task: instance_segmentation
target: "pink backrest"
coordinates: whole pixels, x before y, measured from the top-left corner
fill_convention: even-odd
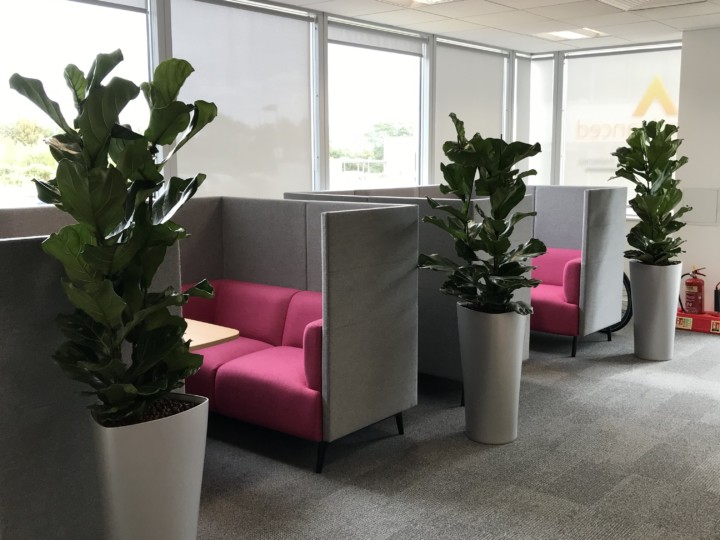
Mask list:
[[[318,319],[322,319],[322,293],[313,291],[299,291],[291,298],[286,317],[282,341],[283,346],[303,347],[303,335],[307,324]]]
[[[547,284],[554,285],[563,285],[565,266],[570,260],[580,258],[582,254],[581,250],[554,248],[548,247],[546,253],[533,259],[532,264],[536,267],[531,274],[534,279],[538,279]],[[578,279],[578,288],[579,286],[579,277]]]
[[[183,316],[192,319],[210,323],[214,323],[215,315],[215,297],[210,299],[191,297],[182,309]],[[187,284],[182,286],[183,293],[193,285]]]
[[[580,297],[580,279],[582,258],[578,257],[567,262],[564,269],[563,278],[563,289],[565,300],[569,303],[579,305]]]
[[[322,318],[318,320],[311,322],[304,328],[302,345],[304,356],[304,368],[308,387],[317,391],[322,391],[322,327],[323,323]]]
[[[214,323],[238,329],[241,336],[262,341],[277,346],[281,345],[288,307],[291,299],[298,291],[295,289],[222,279],[213,282],[216,291]]]

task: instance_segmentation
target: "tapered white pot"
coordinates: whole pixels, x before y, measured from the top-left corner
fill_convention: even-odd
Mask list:
[[[524,337],[528,317],[515,313],[489,314],[472,310],[458,303],[457,308],[465,402],[466,434],[471,440],[487,444],[504,444],[516,440],[517,434],[520,383]]]
[[[100,466],[100,482],[105,513],[106,537],[115,540],[136,540],[153,539],[196,540],[208,418],[208,399],[200,396],[173,394],[176,398],[199,403],[195,407],[166,418],[129,426],[106,428],[93,421]]]
[[[675,326],[682,270],[682,264],[662,266],[644,264],[636,261],[630,261],[629,266],[633,306],[634,328],[634,355],[642,359],[660,361],[672,359],[674,350]]]

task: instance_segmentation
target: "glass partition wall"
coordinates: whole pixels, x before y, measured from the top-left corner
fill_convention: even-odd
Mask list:
[[[539,173],[529,181],[535,184],[605,185],[614,172],[613,152],[643,119],[661,118],[676,122],[680,72],[680,44],[532,55],[330,16],[319,11],[239,0],[15,0],[6,3],[0,23],[0,79],[6,81],[14,71],[43,80],[51,97],[59,102],[67,117],[74,118],[70,92],[62,84],[62,71],[69,61],[87,71],[96,53],[122,49],[126,58],[117,73],[137,82],[148,78],[151,59],[170,55],[188,59],[197,69],[184,88],[184,99],[203,98],[217,102],[220,114],[215,123],[187,148],[174,165],[180,175],[201,170],[209,175],[202,193],[276,198],[288,191],[404,186],[439,182],[443,142],[455,136],[448,114],[454,111],[470,128],[487,136],[541,143],[542,152],[526,165]],[[3,83],[0,87],[0,206],[37,205],[31,178],[50,179],[55,167],[42,139],[55,130],[33,106]],[[145,108],[140,98],[120,120],[136,125],[145,123]],[[18,47],[31,35],[41,35],[52,47]],[[52,22],[64,20],[62,33]]]

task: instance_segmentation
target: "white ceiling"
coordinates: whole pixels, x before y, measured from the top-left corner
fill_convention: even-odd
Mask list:
[[[401,7],[410,0],[285,0],[286,3],[328,13],[432,34],[530,53],[538,53],[681,40],[683,30],[720,27],[720,0],[707,0],[685,5],[632,11],[624,11],[596,0],[460,0],[448,3],[429,5],[413,3],[411,8]],[[533,34],[590,27],[608,36],[585,39],[554,41],[537,37]]]

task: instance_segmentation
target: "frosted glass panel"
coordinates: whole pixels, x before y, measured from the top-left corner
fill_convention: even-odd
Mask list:
[[[447,161],[442,151],[443,142],[457,138],[454,128],[449,116],[453,111],[465,123],[469,137],[479,131],[483,137],[498,137],[502,135],[505,77],[504,73],[506,56],[467,48],[438,44],[436,51],[436,88],[434,108],[435,120],[434,148],[430,150],[435,155],[435,165],[429,176],[430,183],[439,183],[442,179],[439,163]]]
[[[312,171],[310,69],[310,23],[276,15],[188,0],[174,0],[172,6],[173,56],[189,60],[197,71],[188,79],[181,98],[187,100],[202,99],[215,102],[219,110],[218,118],[179,153],[178,172],[182,177],[204,172],[209,176],[198,194],[281,198],[284,192],[312,189]]]
[[[49,97],[59,104],[66,119],[70,125],[77,114],[70,91],[65,82],[63,73],[66,66],[73,62],[86,74],[98,53],[108,53],[120,48],[126,58],[113,70],[112,75],[127,78],[138,84],[148,79],[147,16],[143,13],[75,2],[52,0],[26,0],[2,3],[0,10],[0,152],[0,207],[37,205],[36,191],[32,179],[48,180],[54,177],[56,164],[42,139],[61,130],[37,107],[9,87],[8,80],[13,73],[17,72],[24,76],[41,80]],[[138,129],[146,127],[148,115],[145,100],[140,96],[125,108],[120,120]]]
[[[677,124],[677,109],[679,94],[681,51],[677,50],[668,50],[582,58],[570,58],[566,60],[566,84],[562,155],[563,169],[560,183],[575,185],[610,185],[631,186],[628,181],[621,179],[608,180],[616,171],[616,158],[610,154],[623,145],[632,128],[640,125],[642,120],[653,120],[664,119],[670,123]]]

